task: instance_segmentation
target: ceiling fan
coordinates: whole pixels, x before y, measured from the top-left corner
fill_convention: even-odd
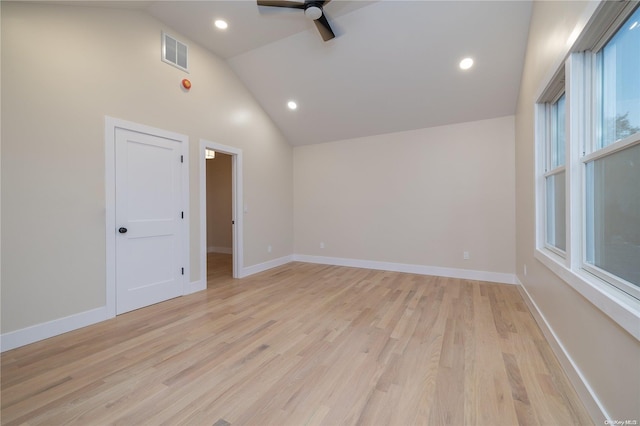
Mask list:
[[[304,3],[286,0],[257,0],[258,6],[280,7],[284,8],[301,9],[303,10],[306,17],[313,20],[324,41],[328,41],[336,37],[323,11],[323,7],[332,0],[304,0]]]

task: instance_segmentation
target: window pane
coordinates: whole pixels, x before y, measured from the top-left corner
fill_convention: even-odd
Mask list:
[[[547,198],[546,203],[546,243],[566,252],[566,232],[565,197],[565,171],[552,175],[546,178],[546,194]]]
[[[640,9],[639,7],[598,54],[599,63],[602,71],[602,79],[601,83],[602,95],[600,110],[601,131],[599,143],[600,148],[607,146],[618,140],[623,139],[635,133],[640,132]]]
[[[587,164],[586,195],[587,206],[586,217],[586,258],[587,262],[640,287],[640,144],[638,144]]]
[[[557,102],[552,105],[551,146],[551,170],[557,167],[565,164],[565,93],[558,100]]]

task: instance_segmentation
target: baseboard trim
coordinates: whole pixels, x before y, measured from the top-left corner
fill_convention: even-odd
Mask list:
[[[52,337],[97,323],[109,319],[106,306],[43,323],[0,335],[0,351],[3,352],[23,346]]]
[[[247,267],[243,267],[239,278],[244,278],[257,273],[263,272],[276,267],[284,265],[293,261],[294,259],[294,255],[290,255],[275,259],[265,262]]]
[[[233,254],[233,250],[231,247],[227,247],[209,246],[211,247],[207,247],[207,252],[210,253]]]
[[[106,307],[99,308],[43,323],[0,335],[0,352],[4,352],[13,349],[43,340],[110,319]],[[199,280],[191,282],[185,286],[183,295],[191,294],[199,291],[206,290],[206,281]]]
[[[409,273],[423,275],[429,275],[472,280],[493,282],[507,284],[517,284],[517,280],[515,274],[502,273],[472,270],[431,266],[395,263],[344,258],[340,258],[306,255],[293,255],[293,261],[351,267]]]
[[[183,295],[187,295],[200,291],[206,290],[207,288],[207,284],[206,279],[200,279],[202,280],[193,281],[185,285],[184,289],[183,290]]]
[[[525,302],[556,356],[565,372],[595,424],[605,424],[606,419],[612,419],[574,361],[561,342],[529,293],[524,285],[516,278],[519,285],[519,290]]]

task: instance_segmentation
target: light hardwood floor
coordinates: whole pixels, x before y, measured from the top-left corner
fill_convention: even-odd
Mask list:
[[[208,290],[141,309],[102,323],[4,353],[1,358],[2,424],[58,425],[62,424],[181,425],[472,425],[587,425],[592,423],[524,303],[516,286],[332,266],[293,263],[241,280],[220,277]]]
[[[232,255],[219,253],[207,253],[207,276],[208,288],[215,286],[224,284],[233,281],[233,274]]]

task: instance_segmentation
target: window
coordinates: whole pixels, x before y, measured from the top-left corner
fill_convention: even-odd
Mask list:
[[[538,153],[537,206],[538,216],[537,257],[584,295],[607,294],[610,300],[626,300],[625,305],[633,304],[640,313],[640,9],[637,2],[603,2],[586,31],[576,43],[566,62],[557,72],[538,100],[536,141]],[[593,302],[604,310],[609,309],[611,304]],[[593,292],[587,288],[597,288],[603,291]]]
[[[591,146],[583,160],[585,171],[585,254],[584,265],[586,269],[635,296],[640,296],[640,7],[626,20],[615,34],[595,55],[594,85],[595,101],[595,138],[587,147]]]
[[[545,208],[545,221],[546,235],[545,242],[548,247],[562,255],[566,249],[566,202],[565,189],[566,185],[565,156],[565,135],[566,127],[565,118],[566,114],[565,107],[565,95],[563,92],[558,100],[546,107],[548,114],[547,120],[549,131],[547,135],[546,151],[545,182],[546,203]]]

